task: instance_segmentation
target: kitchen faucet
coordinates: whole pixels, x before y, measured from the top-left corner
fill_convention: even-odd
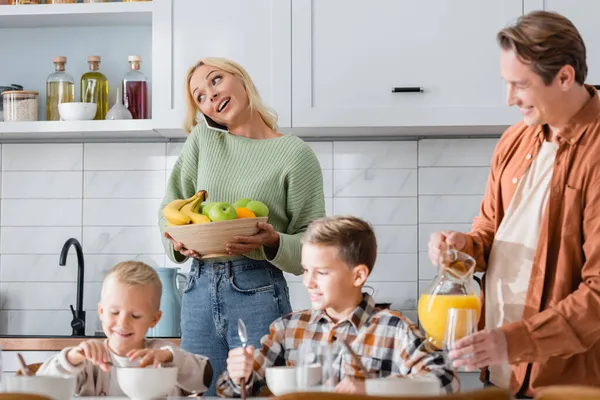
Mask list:
[[[85,336],[85,312],[83,309],[83,294],[84,272],[84,260],[82,247],[79,241],[74,238],[69,238],[64,244],[61,251],[59,262],[59,266],[65,266],[68,253],[71,246],[75,247],[78,261],[77,286],[77,294],[76,309],[74,309],[72,304],[70,307],[73,317],[71,322],[72,332],[72,336]]]

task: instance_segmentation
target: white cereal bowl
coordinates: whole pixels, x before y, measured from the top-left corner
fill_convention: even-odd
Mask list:
[[[59,113],[62,120],[68,121],[72,121],[91,120],[95,117],[97,109],[97,103],[71,102],[68,103],[60,103],[58,106]]]
[[[132,399],[147,400],[167,397],[176,384],[178,371],[177,367],[165,367],[155,368],[151,367],[143,368],[117,368],[117,377],[120,388],[126,395]]]
[[[4,376],[3,381],[4,391],[12,393],[23,393],[43,395],[53,398],[55,400],[71,400],[75,395],[76,382],[75,377],[63,377],[53,376],[35,375],[33,376]]]
[[[273,395],[278,396],[288,393],[298,392],[299,391],[297,383],[298,377],[298,368],[294,366],[278,366],[266,368],[265,375],[267,386]],[[321,364],[314,364],[309,367],[307,379],[307,384],[309,388],[319,386],[321,379]]]
[[[438,379],[427,377],[420,377],[416,376],[409,378],[390,377],[384,378],[368,379],[365,381],[366,395],[390,397],[406,396],[426,397],[424,396],[441,395],[441,390],[440,383]]]

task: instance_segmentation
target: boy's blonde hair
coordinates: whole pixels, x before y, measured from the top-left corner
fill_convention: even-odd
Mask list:
[[[158,311],[160,308],[160,301],[162,293],[162,284],[156,270],[150,266],[142,262],[136,261],[126,261],[117,264],[109,270],[103,281],[101,296],[104,298],[107,283],[110,280],[123,284],[131,286],[135,286],[150,285],[152,288],[152,295]]]
[[[359,265],[365,265],[368,269],[370,274],[374,266],[376,260],[377,250],[377,244],[375,234],[370,224],[362,219],[352,216],[334,216],[323,218],[316,220],[310,224],[302,239],[302,244],[310,244],[324,246],[331,246],[337,248],[339,258],[351,267],[355,267]]]

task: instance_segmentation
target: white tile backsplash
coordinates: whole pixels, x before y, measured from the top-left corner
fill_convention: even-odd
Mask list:
[[[334,197],[392,197],[417,196],[417,169],[365,169],[363,170],[334,170]]]
[[[81,171],[83,163],[83,144],[6,144],[2,146],[2,171]]]
[[[58,256],[64,242],[70,237],[78,238],[83,246],[85,257],[85,307],[88,311],[88,334],[99,326],[96,309],[102,280],[107,270],[119,262],[134,259],[156,266],[178,267],[184,272],[189,271],[191,260],[183,264],[175,264],[165,255],[157,225],[158,212],[168,178],[185,143],[88,143],[84,144],[7,144],[1,146],[0,255],[0,334],[71,334],[69,305],[75,302],[77,263],[76,255],[72,250],[65,267],[58,266]],[[428,285],[436,272],[427,259],[427,242],[431,232],[444,229],[469,230],[473,215],[477,214],[487,178],[491,154],[498,139],[430,139],[417,141],[310,142],[322,168],[327,215],[350,214],[364,218],[373,225],[378,239],[378,255],[376,265],[367,283],[376,289],[377,302],[393,302],[392,308],[402,311],[415,322],[418,292]],[[311,307],[301,276],[286,275],[289,284],[294,309]]]
[[[164,171],[166,164],[165,156],[166,148],[166,144],[162,143],[92,143],[88,144],[84,144],[85,151],[84,168],[87,171],[99,171],[103,170],[114,171],[139,170],[151,170]]]
[[[74,199],[82,197],[82,172],[50,171],[38,171],[34,172],[2,172],[2,198],[5,199]]]
[[[86,198],[135,198],[139,199],[152,198],[161,198],[165,195],[166,175],[164,171],[85,171],[84,176],[84,189],[83,196]]]
[[[82,199],[4,199],[1,203],[1,213],[0,224],[3,226],[46,226],[53,227],[68,226],[79,227],[82,223]]]

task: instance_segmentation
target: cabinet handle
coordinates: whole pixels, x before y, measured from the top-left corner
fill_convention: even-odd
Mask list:
[[[423,93],[424,89],[421,87],[393,87],[392,89],[392,93]]]

